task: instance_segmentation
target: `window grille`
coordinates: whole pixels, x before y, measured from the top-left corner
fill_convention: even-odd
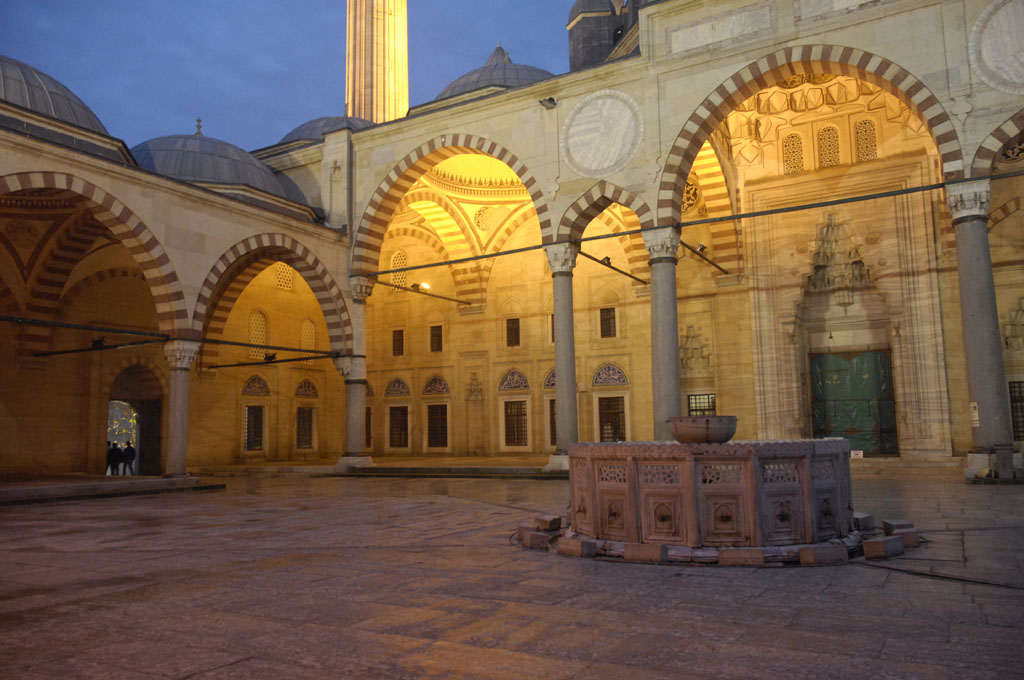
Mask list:
[[[408,448],[409,444],[408,431],[408,407],[404,406],[394,406],[390,407],[389,430],[389,445],[393,448]]]
[[[551,313],[550,318],[550,338],[552,343],[556,342],[555,341],[555,315]]]
[[[549,416],[550,444],[552,446],[557,446],[556,419],[556,399],[549,399]]]
[[[837,128],[833,126],[829,126],[818,131],[818,141],[819,167],[823,168],[834,167],[840,165],[839,133]]]
[[[308,450],[314,448],[314,407],[298,407],[296,414],[296,448],[300,450]]]
[[[315,350],[315,339],[316,333],[315,326],[311,320],[305,318],[300,327],[300,348],[304,350]],[[307,365],[312,365],[315,361],[311,358],[302,362]]]
[[[855,126],[855,132],[857,151],[857,158],[858,162],[873,160],[878,157],[876,127],[874,121],[865,119],[858,122]]]
[[[268,337],[267,319],[266,315],[259,311],[255,311],[250,314],[249,325],[249,343],[255,345],[266,345]],[[252,359],[263,359],[268,350],[258,347],[249,347],[249,357]]]
[[[616,312],[615,308],[600,308],[600,338],[612,338],[616,337]]]
[[[526,401],[505,401],[504,406],[505,438],[505,446],[512,447],[522,447],[528,445],[527,430],[527,416]]]
[[[430,352],[439,352],[443,351],[443,334],[442,325],[430,326]]]
[[[520,318],[508,318],[506,321],[506,347],[516,347],[520,346]]]
[[[688,395],[688,415],[693,416],[709,416],[716,415],[716,394],[694,394]]]
[[[364,426],[365,434],[365,448],[370,449],[372,445],[372,408],[368,406],[365,409],[365,422]]]
[[[404,330],[393,330],[392,335],[392,351],[394,357],[399,357],[404,355]]]
[[[1009,383],[1010,391],[1011,411],[1012,417],[1013,437],[1015,441],[1024,440],[1024,381],[1015,381]]]
[[[600,441],[605,442],[625,441],[626,437],[625,428],[625,420],[624,397],[603,397],[598,400],[599,429]]]
[[[784,174],[790,174],[804,171],[803,144],[801,135],[794,133],[785,137],[783,141],[783,158]]]
[[[399,250],[392,255],[390,269],[399,269],[407,266],[407,257],[404,251]],[[407,286],[407,272],[396,272],[391,275],[391,283],[400,286]]]
[[[447,405],[443,404],[427,405],[427,417],[428,421],[427,444],[428,448],[446,448],[448,445],[448,432]]]
[[[264,407],[257,405],[250,405],[245,407],[245,451],[261,451],[264,447]]]
[[[282,290],[293,290],[293,276],[294,270],[287,264],[283,262],[276,262],[274,266],[277,287]]]

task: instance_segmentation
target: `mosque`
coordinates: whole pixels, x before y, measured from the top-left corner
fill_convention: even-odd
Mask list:
[[[739,439],[847,436],[856,452],[923,465],[965,461],[966,475],[1012,476],[1024,431],[1024,66],[1019,54],[1024,0],[575,0],[567,18],[570,73],[553,75],[498,47],[429,102],[409,105],[406,0],[348,0],[347,111],[303,123],[274,143],[249,152],[201,133],[156,138],[129,149],[67,87],[9,54],[0,63],[0,473],[103,473],[112,423],[136,437],[141,474],[183,475],[202,466],[328,460],[342,468],[391,457],[513,456],[561,467],[571,442],[668,439],[668,416],[730,413],[739,417]]]

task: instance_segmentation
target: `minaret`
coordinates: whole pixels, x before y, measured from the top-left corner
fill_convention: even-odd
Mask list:
[[[348,0],[347,34],[346,83],[346,115],[362,118],[375,123],[381,123],[404,117],[408,111],[408,57],[407,0]]]

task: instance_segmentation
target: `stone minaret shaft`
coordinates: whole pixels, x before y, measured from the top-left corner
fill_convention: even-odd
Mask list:
[[[347,48],[346,115],[360,117],[375,123],[381,123],[403,117],[408,113],[408,55],[407,0],[348,0],[347,35]]]

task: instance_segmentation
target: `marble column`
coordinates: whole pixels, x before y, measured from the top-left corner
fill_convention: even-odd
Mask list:
[[[556,401],[556,455],[565,456],[569,444],[578,442],[578,414],[575,360],[573,283],[573,271],[579,249],[578,245],[566,242],[545,247],[553,279]]]
[[[346,393],[346,428],[345,453],[339,465],[349,467],[360,464],[368,464],[373,461],[364,455],[366,435],[365,428],[365,409],[367,380],[366,373],[366,300],[372,292],[374,284],[368,277],[354,276],[350,278],[350,288],[353,304],[349,311],[353,330],[352,351],[353,356],[336,360],[336,366],[345,379]]]
[[[946,192],[955,230],[962,325],[973,440],[973,448],[969,451],[965,473],[970,479],[986,468],[1001,479],[1013,479],[1013,441],[1009,394],[1003,359],[1003,345],[999,325],[988,233],[989,180],[981,179],[947,187]]]
[[[164,477],[181,477],[186,475],[187,455],[187,444],[189,427],[190,375],[191,366],[201,348],[201,343],[194,341],[177,339],[166,342],[163,347],[170,370],[169,380],[167,438]]]
[[[676,283],[677,253],[680,243],[680,233],[676,227],[666,227],[643,231],[643,238],[650,255],[651,283],[651,334],[654,440],[672,442],[673,438],[667,422],[667,418],[681,416],[680,365],[677,295]]]

